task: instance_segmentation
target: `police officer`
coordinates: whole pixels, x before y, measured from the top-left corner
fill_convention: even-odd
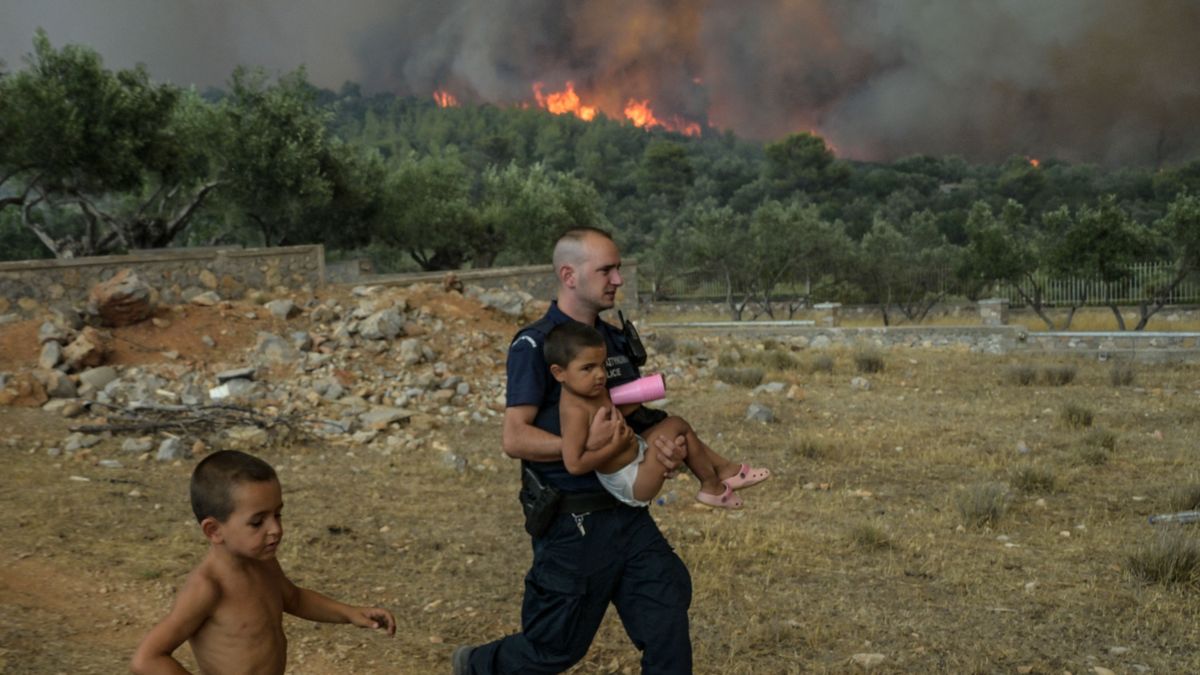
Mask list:
[[[594,474],[571,476],[562,462],[558,412],[560,386],[551,376],[542,352],[545,336],[553,326],[573,320],[595,326],[606,339],[609,386],[615,386],[639,377],[638,367],[630,357],[631,347],[623,332],[599,319],[599,312],[614,307],[616,290],[622,285],[620,253],[609,235],[602,230],[583,227],[566,232],[556,244],[553,261],[559,284],[557,299],[543,318],[519,331],[511,344],[507,364],[507,405],[502,436],[505,454],[523,461],[522,505],[526,512],[526,529],[531,531],[534,559],[525,579],[521,632],[484,645],[457,648],[452,657],[454,675],[504,673],[561,673],[584,657],[611,601],[636,647],[642,651],[642,673],[691,673],[693,663],[688,618],[692,590],[689,572],[663,536],[647,510],[621,504],[605,491]],[[627,418],[600,410],[591,423],[588,446],[598,449],[614,437],[643,431],[657,421],[654,417],[626,409]],[[687,453],[683,438],[662,442],[656,449],[665,467],[676,468]]]

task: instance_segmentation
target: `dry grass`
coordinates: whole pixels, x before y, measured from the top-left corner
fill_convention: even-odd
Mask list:
[[[1198,597],[1183,554],[1145,556],[1160,528],[1146,524],[1147,515],[1182,509],[1170,486],[1195,484],[1196,404],[1200,365],[1139,365],[1138,388],[1112,388],[1106,364],[1079,360],[1071,388],[997,386],[1013,358],[920,349],[885,351],[890,368],[872,378],[871,391],[852,391],[843,377],[804,376],[805,399],[764,398],[781,421],[771,426],[743,422],[748,390],[714,391],[712,377],[682,373],[669,408],[692,422],[713,448],[733,459],[773,468],[772,479],[743,493],[747,508],[734,513],[692,506],[696,483],[682,477],[667,487],[682,498],[651,511],[691,571],[694,589],[690,612],[697,673],[853,673],[850,656],[863,651],[887,655],[878,673],[1083,673],[1098,665],[1119,672],[1200,672]],[[519,521],[516,465],[500,453],[499,422],[483,425],[447,421],[434,442],[386,455],[372,447],[290,447],[263,453],[280,469],[289,519],[280,558],[293,580],[350,602],[380,602],[397,610],[401,630],[393,641],[347,627],[288,620],[293,673],[446,673],[452,645],[496,638],[519,628],[523,580],[531,555]],[[176,587],[204,548],[185,500],[189,464],[141,463],[120,454],[114,438],[80,459],[46,457],[45,444],[63,437],[62,421],[35,410],[20,418],[0,408],[12,445],[0,444],[0,575],[0,659],[16,672],[120,672],[137,638],[167,610]],[[612,611],[576,674],[637,673],[640,658]],[[985,527],[965,527],[955,499],[961,490],[1002,481],[1014,486],[1002,515]],[[1120,441],[1120,453],[1088,442],[1085,433],[1065,427],[1056,414],[1070,401],[1083,401]],[[1105,450],[1106,465],[1080,465],[1072,457],[1078,446]],[[450,449],[470,460],[465,474],[446,469],[439,448]],[[125,469],[103,469],[94,463],[105,456],[123,460]],[[17,593],[15,580],[30,579],[29,596]],[[850,352],[830,350],[839,364],[850,364]],[[1032,449],[1027,455],[1013,451],[1018,438]],[[1145,583],[1151,577],[1184,583]],[[1194,537],[1195,525],[1176,528]]]
[[[765,375],[762,368],[747,367],[746,368],[722,366],[715,369],[714,376],[718,381],[728,384],[743,387],[754,387],[761,383]]]
[[[1194,586],[1200,579],[1200,545],[1193,534],[1179,525],[1162,525],[1155,536],[1150,537],[1127,558],[1126,569],[1133,578],[1147,583],[1167,585],[1183,584]]]
[[[1043,383],[1049,386],[1065,386],[1073,382],[1077,375],[1077,368],[1072,365],[1051,365],[1042,368],[1040,378]]]
[[[1076,402],[1067,402],[1063,407],[1061,411],[1060,416],[1065,426],[1071,429],[1081,429],[1089,427],[1093,424],[1095,414],[1093,410]]]
[[[862,348],[855,351],[853,358],[857,372],[865,374],[872,374],[882,372],[885,367],[885,361],[883,355],[879,351],[872,348]]]
[[[1133,385],[1136,378],[1136,369],[1133,364],[1126,362],[1118,362],[1113,364],[1110,370],[1110,381],[1113,387],[1125,387]]]

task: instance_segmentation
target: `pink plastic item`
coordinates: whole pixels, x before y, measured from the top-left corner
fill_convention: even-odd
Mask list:
[[[665,382],[661,373],[645,376],[631,382],[610,389],[610,396],[614,405],[621,405],[636,403],[642,403],[662,399],[665,395]]]

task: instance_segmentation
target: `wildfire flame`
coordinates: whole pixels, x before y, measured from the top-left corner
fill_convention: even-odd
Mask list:
[[[457,98],[445,90],[440,89],[435,91],[432,95],[439,108],[457,107],[459,104]]]
[[[535,82],[532,86],[533,93],[538,106],[554,114],[572,114],[585,121],[592,121],[599,111],[598,105],[585,105],[576,90],[572,81],[567,81],[563,91],[545,93],[543,82]],[[631,98],[627,102],[623,110],[624,117],[637,127],[647,129],[658,127],[690,136],[698,136],[702,133],[700,124],[677,116],[664,120],[657,119],[647,99],[639,100]]]
[[[630,99],[625,106],[624,111],[625,117],[631,121],[636,127],[645,127],[660,126],[661,122],[657,120],[652,111],[647,100],[638,101],[634,99]]]
[[[535,82],[532,87],[536,99],[539,106],[554,114],[562,114],[571,113],[585,121],[590,121],[594,119],[598,111],[596,107],[583,105],[575,91],[573,82],[567,81],[565,90],[561,92],[552,92],[548,94],[543,94],[542,90],[544,86],[542,82]]]
[[[1029,165],[1035,168],[1040,167],[1040,160],[1036,158],[1028,158]]]

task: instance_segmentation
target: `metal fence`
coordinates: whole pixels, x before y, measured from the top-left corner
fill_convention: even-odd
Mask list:
[[[1042,271],[1035,276],[1044,289],[1043,302],[1049,306],[1073,305],[1081,298],[1086,298],[1086,304],[1103,304],[1108,297],[1119,304],[1135,304],[1145,299],[1149,288],[1172,279],[1175,273],[1174,263],[1169,260],[1134,264],[1129,279],[1105,285],[1101,280],[1057,276]],[[726,291],[724,280],[705,274],[695,273],[668,279],[658,291],[661,296],[673,299],[723,299]],[[1200,303],[1200,275],[1193,274],[1182,282],[1170,296],[1168,304],[1187,304]],[[968,294],[950,270],[924,270],[919,273],[936,275],[936,283],[947,297],[963,297]],[[1005,298],[1014,306],[1024,305],[1024,300],[1012,284],[998,281],[992,289],[983,291],[985,297]],[[805,291],[804,281],[787,281],[774,288],[773,295],[781,299],[803,295]],[[642,292],[651,291],[647,280],[654,272],[643,267]],[[816,298],[817,302],[832,298]]]
[[[1120,281],[1107,284],[1100,280],[1075,277],[1059,277],[1040,272],[1035,276],[1044,289],[1043,302],[1048,305],[1076,305],[1081,298],[1086,300],[1085,304],[1104,304],[1111,301],[1120,304],[1136,304],[1148,298],[1150,290],[1153,286],[1167,283],[1176,276],[1174,262],[1160,261],[1134,264],[1130,276]],[[1192,274],[1177,286],[1170,295],[1167,304],[1190,304],[1200,302],[1200,275]],[[1024,300],[1011,283],[999,283],[994,290],[994,297],[1006,298],[1014,305],[1023,304]]]

